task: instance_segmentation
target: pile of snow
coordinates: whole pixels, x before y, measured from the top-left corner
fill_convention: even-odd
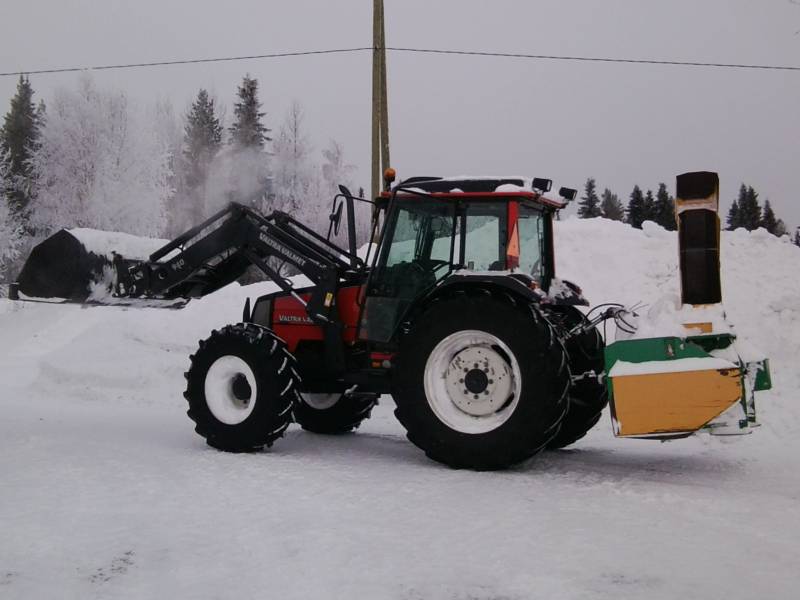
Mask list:
[[[76,228],[66,230],[81,243],[87,251],[100,256],[106,256],[109,260],[113,260],[113,251],[127,259],[136,260],[148,260],[150,255],[170,242],[169,240],[141,237],[119,232],[110,232],[87,228]]]
[[[800,372],[800,249],[761,232],[724,232],[721,255],[725,308],[738,336],[760,347],[770,359],[775,390],[757,395],[761,428],[731,444],[706,436],[668,443],[614,439],[607,417],[571,450],[544,454],[528,465],[501,473],[456,472],[432,462],[406,440],[387,398],[353,436],[314,436],[295,427],[269,451],[253,455],[229,455],[209,449],[193,431],[182,395],[190,355],[211,330],[240,319],[243,300],[275,289],[273,285],[230,286],[181,310],[36,304],[0,300],[0,466],[3,488],[0,498],[0,595],[11,598],[274,597],[287,598],[636,598],[663,599],[690,597],[741,599],[796,596],[796,544],[800,536]],[[676,235],[649,224],[641,231],[609,220],[566,220],[556,224],[556,262],[559,276],[580,285],[591,302],[649,303],[679,292]]]

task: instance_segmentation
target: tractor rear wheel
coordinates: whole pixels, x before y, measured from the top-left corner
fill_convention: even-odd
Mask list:
[[[282,436],[292,419],[292,406],[296,401],[300,380],[293,367],[294,359],[283,342],[268,329],[254,324],[236,324],[213,332],[209,338],[200,341],[198,351],[191,357],[191,366],[186,374],[187,388],[184,395],[189,404],[188,416],[196,423],[195,431],[206,439],[208,445],[221,450],[235,452],[248,452],[271,446],[274,441]]]
[[[569,408],[558,433],[548,444],[547,449],[559,449],[571,445],[586,435],[599,421],[603,410],[608,403],[607,387],[597,378],[604,372],[604,341],[598,330],[594,328],[582,334],[571,337],[565,343],[569,361],[570,370],[573,377],[579,378],[572,382],[569,392]],[[566,307],[560,311],[562,326],[568,329],[586,321],[584,315],[573,307]]]
[[[370,393],[340,393],[302,393],[293,410],[295,420],[303,429],[314,433],[325,434],[340,434],[352,431],[359,427],[362,421],[369,418],[371,412],[378,400],[378,395]]]
[[[393,394],[397,407],[395,414],[407,431],[408,438],[431,458],[455,468],[486,470],[505,468],[530,458],[542,449],[557,432],[566,409],[569,374],[565,351],[549,322],[533,304],[487,294],[477,295],[459,294],[436,301],[412,323],[410,330],[401,340],[397,374]]]

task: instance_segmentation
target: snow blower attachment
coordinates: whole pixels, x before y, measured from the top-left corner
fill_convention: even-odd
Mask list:
[[[770,389],[771,385],[767,358],[748,356],[738,347],[736,337],[726,319],[722,304],[719,255],[720,241],[720,225],[718,213],[718,177],[716,173],[694,172],[678,176],[676,190],[676,214],[678,229],[681,289],[681,307],[676,307],[668,302],[655,305],[649,316],[652,323],[643,324],[646,331],[634,333],[634,339],[616,341],[606,347],[605,358],[612,415],[615,434],[624,437],[653,437],[663,439],[686,436],[702,428],[719,435],[745,434],[756,424],[754,392]],[[651,337],[660,331],[669,332],[669,337]]]
[[[386,190],[373,200],[354,197],[344,186],[334,200],[327,239],[284,213],[260,214],[236,203],[170,242],[145,242],[84,230],[61,231],[35,249],[18,279],[22,294],[104,303],[179,303],[211,293],[238,278],[251,266],[258,268],[280,289],[245,302],[242,321],[213,330],[190,357],[185,394],[195,429],[212,447],[233,452],[253,451],[273,444],[293,421],[315,433],[343,433],[358,428],[382,394],[391,394],[409,439],[433,459],[456,468],[495,469],[519,463],[546,448],[557,449],[573,444],[597,424],[610,398],[616,435],[627,437],[679,438],[702,428],[717,433],[742,433],[755,423],[753,391],[769,388],[768,361],[743,355],[721,309],[716,174],[700,173],[679,176],[677,205],[683,308],[674,306],[666,328],[631,327],[633,314],[619,305],[601,305],[585,314],[576,307],[589,305],[578,286],[555,276],[554,217],[576,193],[561,187],[562,201],[545,197],[553,182],[542,178],[465,178],[415,177],[392,186],[393,172],[386,172]],[[368,265],[356,254],[354,204],[357,199],[373,205]],[[606,346],[597,326],[609,318],[634,336]],[[286,263],[311,283],[301,288],[280,273]],[[330,241],[346,214],[346,250]]]

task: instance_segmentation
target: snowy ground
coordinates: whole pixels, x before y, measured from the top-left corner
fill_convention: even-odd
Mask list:
[[[243,297],[258,290],[229,288],[180,311],[0,303],[0,598],[359,598],[380,599],[665,598],[798,598],[797,555],[800,544],[800,411],[796,391],[800,385],[800,249],[761,234],[725,233],[723,253],[725,305],[740,334],[760,346],[772,359],[775,391],[758,396],[762,427],[750,436],[731,443],[705,437],[670,443],[613,439],[608,418],[571,450],[545,454],[526,465],[502,474],[454,471],[431,462],[405,439],[388,397],[355,435],[332,439],[294,429],[270,451],[254,455],[227,455],[208,448],[193,432],[181,395],[188,355],[211,328],[238,319]],[[675,236],[651,227],[643,232],[605,221],[567,221],[557,225],[559,275],[579,282],[592,301],[652,301],[677,289]]]

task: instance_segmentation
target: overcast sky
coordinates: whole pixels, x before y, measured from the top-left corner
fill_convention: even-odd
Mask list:
[[[742,181],[754,186],[792,227],[800,224],[800,72],[762,71],[403,54],[388,55],[392,162],[402,177],[423,174],[520,174],[553,178],[557,185],[580,187],[589,175],[626,198],[634,184],[654,188],[663,180],[674,190],[674,175],[689,170],[718,170],[726,209]],[[800,0],[386,0],[387,45],[567,55],[789,65],[800,65]],[[371,45],[371,0],[310,1],[228,0],[224,2],[153,0],[0,0],[0,72]],[[357,180],[368,188],[370,127],[370,56],[364,53],[95,72],[97,85],[118,87],[144,102],[167,98],[182,113],[201,86],[209,89],[230,108],[237,83],[247,71],[260,80],[268,127],[277,128],[293,98],[306,108],[308,130],[318,150],[335,137],[359,169]],[[31,76],[38,97],[47,100],[56,86],[75,85],[77,74]],[[14,91],[15,77],[0,78],[2,113]]]

